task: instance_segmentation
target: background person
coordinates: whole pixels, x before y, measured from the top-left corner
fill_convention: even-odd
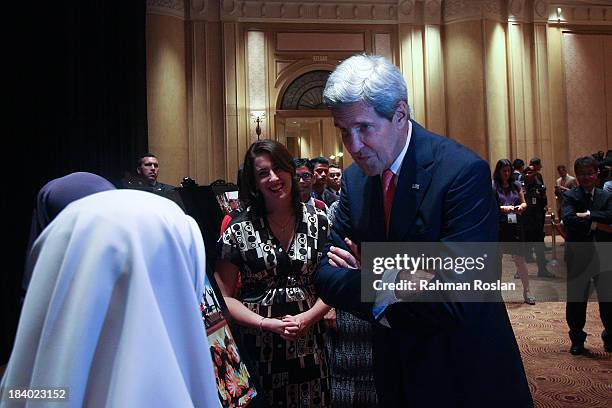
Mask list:
[[[557,211],[560,212],[563,205],[563,194],[573,188],[579,186],[576,178],[568,174],[567,169],[565,165],[557,165],[557,171],[560,177],[556,179],[555,188],[555,196],[557,204]]]
[[[339,198],[341,189],[341,185],[342,169],[338,166],[334,164],[330,164],[328,178],[328,190],[334,194]]]
[[[327,189],[329,170],[329,161],[326,157],[319,156],[311,159],[314,177],[313,190],[312,194],[314,198],[321,200],[328,206],[339,198]]]
[[[175,186],[162,183],[157,181],[159,174],[159,162],[157,157],[150,153],[147,154],[139,158],[136,170],[138,176],[146,187],[151,188],[155,191],[170,191],[175,189]]]
[[[522,185],[524,180],[524,176],[523,173],[525,164],[523,160],[521,159],[515,159],[512,164],[513,174],[513,176],[514,180],[518,182]]]
[[[586,320],[586,309],[592,280],[598,294],[600,315],[604,328],[602,335],[605,350],[612,353],[612,297],[610,292],[612,287],[612,273],[609,269],[609,265],[604,265],[599,262],[598,250],[608,251],[612,236],[609,225],[612,224],[612,195],[597,187],[598,181],[598,161],[592,157],[588,156],[576,159],[574,169],[579,186],[565,193],[561,215],[567,234],[565,254],[568,276],[567,281],[568,299],[566,306],[566,317],[569,328],[569,336],[571,341],[570,354],[577,355],[584,353],[584,345],[587,335],[583,330]],[[598,246],[597,242],[603,243]]]
[[[523,287],[523,294],[524,302],[531,305],[535,304],[535,298],[530,291],[530,285],[528,271],[524,256],[524,247],[521,243],[524,241],[523,226],[524,224],[521,215],[527,207],[523,191],[519,182],[515,181],[512,172],[512,168],[508,159],[502,159],[497,162],[493,175],[493,187],[499,208],[499,241],[501,243],[502,252],[511,254],[516,267],[517,273],[521,280]]]
[[[312,188],[314,181],[313,163],[309,160],[304,158],[293,159],[296,171],[297,182],[300,198],[302,202],[319,209],[326,212],[328,208],[326,204],[322,201],[313,197],[312,192]]]
[[[530,165],[525,169],[524,196],[527,207],[523,213],[523,221],[524,239],[529,248],[533,248],[538,268],[537,276],[541,278],[553,278],[556,276],[548,271],[546,266],[545,247],[544,242],[545,234],[543,229],[547,207],[546,187],[538,182],[536,168]]]
[[[372,352],[372,326],[370,322],[359,318],[342,309],[333,309],[329,312],[334,314],[334,325],[327,333],[327,340],[331,381],[331,394],[334,408],[377,408],[377,401]],[[331,223],[334,224],[335,211],[340,201],[336,201],[329,207],[328,214]]]
[[[67,206],[43,232],[33,247],[29,264],[33,271],[31,283],[25,299],[14,348],[1,385],[3,407],[10,388],[41,388],[68,387],[68,399],[57,404],[68,407],[105,406],[143,407],[147,406],[218,407],[219,403],[208,343],[199,308],[205,273],[205,252],[201,233],[195,221],[169,200],[140,191],[116,190],[90,195]]]

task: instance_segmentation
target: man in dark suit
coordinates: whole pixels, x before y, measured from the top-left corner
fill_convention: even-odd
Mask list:
[[[577,355],[584,353],[584,342],[587,335],[583,330],[585,325],[587,302],[590,291],[590,283],[593,282],[597,290],[601,319],[605,328],[602,334],[605,350],[612,353],[612,339],[610,333],[612,329],[612,284],[610,254],[610,243],[612,239],[612,195],[597,187],[598,179],[598,161],[589,155],[575,160],[574,169],[579,186],[564,193],[564,202],[561,212],[562,221],[567,232],[565,257],[568,273],[567,281],[568,299],[566,306],[566,315],[571,343],[570,354]]]
[[[497,207],[491,192],[490,170],[488,164],[467,148],[451,140],[431,133],[410,119],[406,85],[400,70],[382,57],[359,55],[346,60],[331,74],[324,92],[325,103],[329,106],[344,144],[356,163],[343,172],[342,193],[328,247],[328,255],[321,260],[315,279],[317,293],[327,303],[374,322],[373,350],[377,392],[381,406],[398,407],[533,407],[520,355],[503,302],[484,303],[438,302],[433,303],[397,302],[388,306],[361,301],[361,276],[358,247],[363,242],[491,242],[497,239]]]

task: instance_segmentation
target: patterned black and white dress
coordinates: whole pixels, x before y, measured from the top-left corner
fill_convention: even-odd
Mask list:
[[[265,217],[256,216],[249,208],[234,218],[220,239],[220,257],[239,267],[242,283],[240,292],[236,297],[251,310],[263,317],[282,319],[285,315],[295,315],[310,309],[317,299],[312,280],[316,266],[321,257],[331,227],[324,212],[303,204],[301,213],[296,218],[295,234],[288,251],[284,250],[273,234]],[[307,334],[295,341],[285,340],[275,333],[251,328],[239,327],[241,342],[254,366],[252,370],[259,380],[258,397],[260,404],[267,407],[330,407],[330,381],[324,339],[324,322],[320,321],[311,327]]]

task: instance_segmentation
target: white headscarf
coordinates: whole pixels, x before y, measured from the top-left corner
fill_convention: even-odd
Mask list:
[[[7,390],[14,387],[69,387],[69,401],[58,405],[64,407],[98,406],[121,407],[218,407],[219,402],[206,333],[199,309],[205,274],[204,244],[197,224],[173,202],[150,193],[132,190],[118,190],[98,193],[72,203],[45,229],[34,245],[30,260],[34,272],[24,304],[14,348],[2,382],[2,406],[8,403]]]

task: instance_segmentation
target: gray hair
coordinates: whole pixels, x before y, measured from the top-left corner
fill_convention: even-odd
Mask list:
[[[352,56],[338,65],[327,81],[323,95],[324,102],[328,107],[332,108],[363,101],[371,105],[379,115],[391,120],[399,103],[404,100],[408,104],[408,96],[406,83],[399,69],[383,56],[361,54]],[[408,112],[410,117],[410,107]]]

